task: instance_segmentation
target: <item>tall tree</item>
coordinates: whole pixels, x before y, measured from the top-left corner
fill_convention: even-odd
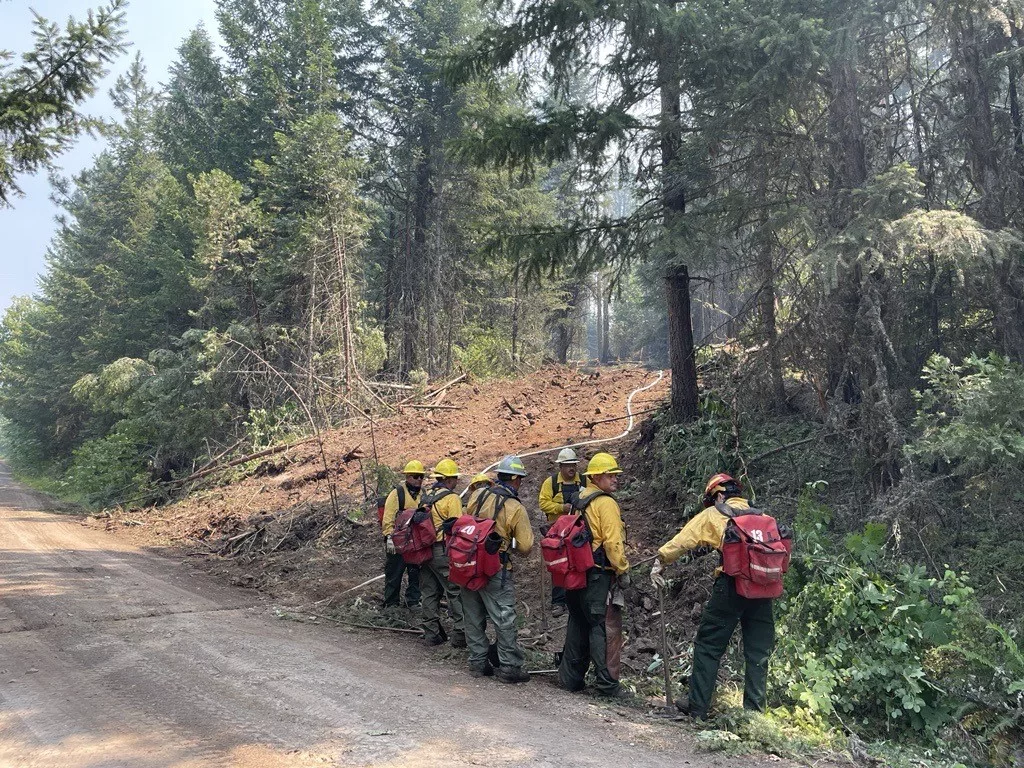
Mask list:
[[[9,205],[11,196],[21,193],[14,178],[19,173],[31,173],[49,165],[81,132],[96,125],[79,110],[81,103],[94,93],[98,83],[106,73],[106,66],[124,51],[124,10],[128,0],[113,0],[108,4],[88,13],[86,21],[67,20],[64,30],[36,14],[34,33],[35,47],[23,54],[21,66],[12,66],[9,62],[13,55],[7,51],[0,52],[0,205]]]

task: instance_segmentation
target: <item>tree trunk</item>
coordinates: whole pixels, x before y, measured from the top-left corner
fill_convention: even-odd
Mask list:
[[[865,138],[859,99],[857,74],[858,50],[855,30],[848,27],[839,33],[830,74],[831,97],[828,118],[833,148],[831,225],[834,232],[842,232],[853,217],[853,191],[864,186],[868,176]],[[834,392],[842,388],[846,400],[852,402],[859,398],[849,367],[850,334],[855,325],[861,303],[861,272],[858,264],[840,265],[837,269],[837,286],[830,303],[834,306],[833,316],[829,319],[825,336],[828,391]]]
[[[605,291],[599,300],[603,303],[603,308],[602,342],[600,350],[600,362],[608,365],[610,357],[610,314],[611,294],[610,289]]]
[[[660,31],[660,54],[658,68],[660,95],[662,209],[663,213],[663,235],[668,245],[666,259],[668,266],[666,277],[669,358],[672,372],[671,409],[675,422],[693,421],[698,415],[698,385],[694,351],[688,266],[683,263],[683,255],[679,252],[680,230],[686,205],[686,193],[676,166],[682,140],[681,85],[677,56],[678,49],[672,36],[663,27]],[[664,3],[667,11],[674,10],[675,3]]]
[[[776,302],[775,277],[771,242],[765,242],[760,249],[758,263],[759,277],[761,283],[758,294],[758,310],[771,387],[771,403],[773,410],[780,413],[784,411],[787,405],[781,360],[778,347],[775,306]]]

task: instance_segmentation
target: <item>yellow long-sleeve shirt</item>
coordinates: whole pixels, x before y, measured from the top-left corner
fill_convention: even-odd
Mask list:
[[[704,509],[685,524],[678,534],[659,549],[658,556],[662,563],[670,564],[685,554],[699,547],[708,547],[721,550],[729,518],[713,506]],[[733,509],[740,510],[749,509],[748,501],[738,496],[726,500],[726,504]],[[721,569],[715,571],[716,577]]]
[[[443,531],[441,527],[445,519],[456,518],[462,515],[462,501],[458,494],[453,492],[431,504],[432,521],[437,533],[436,541],[440,543],[443,539]],[[427,491],[424,495],[424,503],[428,496],[439,493],[442,489],[441,485]]]
[[[592,547],[596,551],[603,546],[607,563],[605,569],[614,571],[617,576],[629,571],[629,564],[625,554],[626,531],[618,502],[609,494],[593,500],[586,508],[585,513],[592,537]],[[580,502],[584,501],[599,490],[595,487],[587,487],[580,492]]]
[[[541,510],[549,522],[553,522],[560,515],[564,513],[564,505],[569,502],[564,497],[562,489],[565,485],[574,485],[582,489],[584,485],[584,479],[577,473],[570,481],[564,481],[559,475],[559,493],[553,494],[554,487],[553,478],[549,475],[543,482],[540,489],[538,502]]]
[[[384,536],[390,536],[394,531],[395,519],[399,511],[399,504],[398,491],[396,487],[389,493],[385,501],[384,513],[382,521],[382,531]],[[421,490],[412,491],[407,484],[404,488],[405,503],[402,509],[408,509],[418,507]]]
[[[496,521],[496,529],[502,538],[501,552],[512,551],[521,556],[529,555],[534,543],[534,536],[527,511],[518,499],[507,498]],[[500,497],[485,488],[476,492],[467,506],[468,513],[484,519],[493,517],[496,504]],[[511,549],[511,541],[515,537],[515,548]],[[486,493],[481,506],[481,495]],[[506,566],[511,569],[511,562]]]

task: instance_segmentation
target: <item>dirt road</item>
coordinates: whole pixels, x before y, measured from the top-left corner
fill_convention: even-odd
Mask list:
[[[684,747],[693,736],[672,724],[628,722],[617,710],[589,697],[568,695],[539,680],[515,689],[465,675],[458,664],[426,654],[410,639],[281,621],[255,593],[234,589],[193,571],[188,563],[141,551],[102,532],[83,527],[75,518],[42,512],[37,498],[14,485],[6,468],[0,465],[0,767],[60,768],[365,765],[380,766],[630,766],[729,765]]]

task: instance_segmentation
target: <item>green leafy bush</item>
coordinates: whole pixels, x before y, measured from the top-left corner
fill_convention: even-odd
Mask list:
[[[1024,368],[994,354],[987,357],[971,356],[959,367],[945,357],[933,354],[923,370],[926,387],[915,395],[919,410],[914,424],[921,434],[908,448],[909,455],[923,462],[943,462],[950,466],[952,472],[976,484],[1017,485],[1024,474]]]
[[[66,476],[69,486],[89,504],[100,505],[135,500],[145,495],[150,487],[150,473],[144,461],[145,447],[126,429],[120,428],[103,437],[89,440],[74,451],[72,464]]]
[[[940,576],[929,576],[923,567],[896,560],[890,546],[893,539],[887,526],[870,521],[861,532],[847,536],[839,552],[829,547],[829,511],[804,494],[796,523],[799,546],[787,583],[786,597],[780,601],[779,642],[770,669],[775,694],[796,719],[812,724],[832,721],[866,734],[916,733],[920,741],[934,745],[956,722],[958,734],[971,738],[971,752],[985,751],[985,759],[1004,765],[1007,753],[995,756],[990,746],[1020,731],[1024,706],[1024,659],[1011,633],[985,620],[966,576],[947,568]]]

